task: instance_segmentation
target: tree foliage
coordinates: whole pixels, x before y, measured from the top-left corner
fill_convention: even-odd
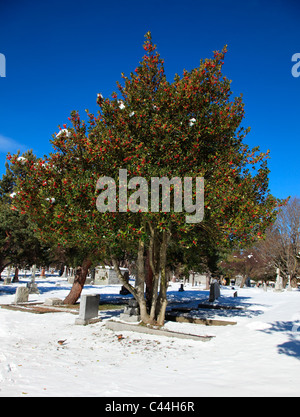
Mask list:
[[[47,157],[25,162],[27,176],[19,178],[17,204],[21,213],[26,213],[35,224],[36,233],[46,241],[53,240],[67,247],[80,247],[86,253],[83,269],[87,270],[93,260],[109,256],[119,274],[119,278],[139,302],[143,321],[163,323],[166,304],[166,268],[172,242],[182,248],[196,250],[210,240],[215,251],[219,248],[244,246],[262,238],[267,227],[275,221],[277,205],[283,203],[269,194],[268,183],[267,153],[261,153],[258,148],[250,149],[243,141],[249,130],[240,127],[244,114],[244,105],[241,97],[232,98],[230,82],[222,73],[226,47],[209,59],[201,60],[199,67],[176,76],[170,83],[165,76],[164,63],[152,41],[151,34],[147,32],[144,47],[145,54],[136,69],[128,76],[122,75],[122,81],[117,84],[118,90],[108,99],[99,94],[96,99],[100,109],[96,116],[87,110],[88,122],[83,121],[77,111],[72,112],[68,122],[52,140],[54,152]],[[123,195],[116,194],[116,212],[100,213],[96,207],[96,200],[99,195],[96,184],[100,177],[110,177],[119,185],[120,169],[127,169],[128,180],[132,177],[144,178],[148,185],[153,177],[166,178],[204,177],[205,213],[202,223],[186,223],[186,212],[178,212],[172,203],[169,212],[144,210],[138,195],[138,188],[133,188],[135,195],[128,195],[141,209],[137,212],[123,210],[126,200]],[[138,270],[136,287],[122,281],[117,259],[124,257],[124,252],[131,253],[136,259]],[[147,254],[153,278],[152,304],[147,306],[144,298],[145,262]],[[14,156],[11,160],[11,164],[18,164],[18,158]],[[193,183],[193,198],[198,197]],[[176,190],[173,186],[171,195],[175,198]],[[78,279],[83,287],[84,275]],[[150,188],[147,201],[151,201]]]
[[[17,180],[25,179],[26,174],[21,162],[28,161],[33,161],[36,159],[30,150],[21,157],[18,152],[15,158],[18,163],[10,165],[6,164],[6,172],[0,181],[0,274],[6,266],[11,265],[21,267],[30,266],[33,264],[43,265],[49,261],[48,254],[49,256],[48,248],[40,244],[39,239],[35,236],[32,224],[28,216],[19,212],[14,204],[14,199],[16,196],[15,189]]]

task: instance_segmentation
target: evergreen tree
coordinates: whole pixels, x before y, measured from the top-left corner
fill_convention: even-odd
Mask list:
[[[274,222],[278,205],[283,203],[269,194],[268,185],[267,153],[260,153],[258,147],[251,149],[243,142],[249,130],[240,127],[244,114],[243,97],[231,98],[230,81],[222,73],[226,47],[220,52],[215,52],[213,58],[201,60],[199,67],[176,76],[173,82],[167,81],[164,69],[164,63],[151,39],[151,34],[147,32],[144,46],[145,54],[137,68],[128,77],[122,74],[123,83],[118,83],[118,93],[113,91],[112,98],[105,98],[99,93],[97,99],[100,110],[96,116],[87,110],[88,123],[82,120],[76,111],[71,112],[70,125],[65,124],[53,138],[54,153],[33,163],[26,161],[27,175],[18,182],[17,204],[20,211],[26,213],[36,225],[36,232],[45,240],[53,239],[66,246],[80,247],[86,255],[82,263],[82,270],[65,302],[75,302],[79,297],[88,269],[96,258],[109,257],[115,268],[122,283],[139,302],[142,320],[146,323],[163,323],[167,304],[167,287],[166,270],[171,241],[186,249],[200,247],[208,236],[213,243],[212,248],[241,247],[262,238],[267,227]],[[204,178],[205,209],[203,222],[187,223],[187,213],[172,202],[169,210],[163,210],[161,196],[159,212],[151,211],[151,191],[149,186],[147,195],[141,193],[142,184],[150,184],[153,177],[178,178],[182,180],[186,177],[194,179],[192,188],[194,203],[197,196],[195,178]],[[99,177],[110,177],[118,187],[121,169],[127,170],[128,179],[138,176],[140,188],[131,183],[134,193],[116,193],[116,201],[108,201],[107,212],[97,211],[96,201],[106,193],[95,189]],[[138,271],[135,288],[124,280],[117,262],[129,252],[135,257]],[[151,290],[150,302],[146,302],[143,288],[150,270]],[[171,195],[174,202],[179,191],[174,184]],[[137,208],[136,212],[127,208],[127,200]],[[13,157],[10,163],[19,164],[17,157]],[[109,210],[115,205],[115,212]],[[144,205],[148,198],[148,208]],[[149,266],[147,271],[145,258]]]
[[[42,266],[47,262],[49,252],[48,248],[41,244],[34,233],[33,226],[29,219],[26,215],[19,212],[14,204],[14,200],[16,196],[15,190],[17,179],[25,178],[25,172],[22,165],[23,162],[29,160],[33,161],[36,159],[30,151],[21,156],[17,153],[16,158],[18,163],[13,165],[6,164],[6,172],[0,181],[0,275],[6,266],[12,265],[19,267],[28,267],[34,264]]]

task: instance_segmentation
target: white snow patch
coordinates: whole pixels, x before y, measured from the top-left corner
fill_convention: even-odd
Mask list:
[[[169,302],[195,308],[191,314],[203,318],[237,321],[235,326],[208,326],[167,321],[164,328],[185,333],[215,336],[211,341],[205,342],[129,332],[122,332],[122,338],[118,338],[116,333],[105,328],[105,321],[118,317],[122,310],[100,311],[101,322],[85,326],[74,325],[76,316],[70,313],[58,313],[36,314],[0,308],[0,342],[1,346],[0,361],[0,396],[48,396],[147,397],[252,396],[298,396],[300,380],[299,364],[300,356],[299,324],[300,310],[300,292],[296,290],[274,293],[271,289],[266,292],[258,288],[238,289],[238,298],[233,298],[233,288],[221,287],[221,295],[216,304],[243,307],[242,311],[235,309],[228,310],[197,309],[199,303],[207,302],[209,293],[203,287],[186,285],[183,292],[179,292],[180,283],[172,283],[168,290]],[[71,286],[64,277],[48,276],[44,280],[37,275],[36,281],[41,294],[29,295],[29,302],[42,302],[47,298],[63,298],[69,293]],[[120,299],[121,285],[85,285],[83,294],[100,294],[101,300],[114,302]],[[17,286],[25,286],[31,277],[20,275],[20,282],[9,285],[0,284],[0,304],[12,304]],[[59,345],[58,340],[66,340],[63,344]]]

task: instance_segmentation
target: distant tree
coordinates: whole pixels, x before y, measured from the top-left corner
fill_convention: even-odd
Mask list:
[[[220,262],[220,268],[224,275],[233,279],[235,279],[238,275],[242,277],[242,280],[239,287],[243,288],[247,279],[267,281],[275,277],[275,271],[272,264],[270,259],[262,256],[260,250],[259,251],[260,241],[257,246],[255,245],[251,248],[234,251],[228,254],[226,258]]]
[[[261,256],[266,262],[271,263],[275,274],[278,267],[281,275],[287,282],[288,276],[290,276],[292,286],[296,286],[297,281],[297,277],[300,277],[300,198],[293,197],[282,209],[279,213],[276,221],[273,226],[268,229],[265,240],[261,241],[257,248]]]

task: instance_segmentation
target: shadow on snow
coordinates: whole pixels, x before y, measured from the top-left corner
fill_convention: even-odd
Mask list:
[[[279,332],[285,334],[288,340],[283,343],[278,345],[278,353],[293,357],[300,360],[300,321],[277,321],[273,323],[270,323],[270,327],[268,329],[258,330],[267,334],[273,334]]]

